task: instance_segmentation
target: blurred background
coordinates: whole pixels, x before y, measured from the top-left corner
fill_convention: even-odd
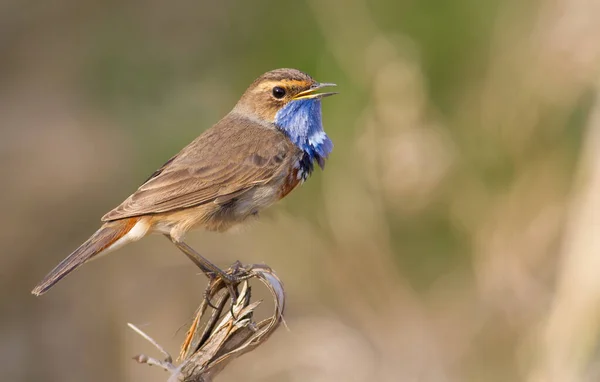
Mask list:
[[[138,325],[175,355],[207,281],[166,239],[154,235],[82,268],[39,299],[29,292],[46,273],[97,229],[100,216],[120,203],[163,162],[228,112],[248,85],[263,72],[280,67],[300,68],[320,81],[336,82],[341,95],[324,100],[324,125],[336,146],[326,168],[251,226],[228,234],[191,233],[188,243],[223,268],[238,259],[247,263],[265,262],[275,269],[287,287],[287,330],[283,327],[262,347],[230,364],[219,381],[600,381],[600,99],[600,2],[593,0],[441,0],[177,1],[0,1],[0,11],[0,375],[2,381],[165,381],[167,373],[132,362],[131,356],[143,352],[154,356],[154,349],[126,327],[127,321]]]

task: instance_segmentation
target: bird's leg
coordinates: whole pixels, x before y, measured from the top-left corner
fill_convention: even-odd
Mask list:
[[[186,256],[196,264],[207,277],[211,280],[218,276],[222,280],[229,291],[233,306],[238,298],[237,285],[239,282],[244,280],[244,277],[237,276],[236,272],[229,274],[222,270],[211,262],[198,253],[188,245],[182,241],[179,241],[168,235],[166,235]],[[209,305],[213,305],[208,300]],[[209,289],[211,284],[209,282]]]

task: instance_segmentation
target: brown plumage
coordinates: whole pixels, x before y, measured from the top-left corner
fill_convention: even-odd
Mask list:
[[[105,215],[101,220],[108,221],[143,215],[154,215],[152,220],[159,224],[173,220],[184,226],[179,230],[186,231],[199,223],[209,230],[226,230],[229,224],[237,223],[276,200],[255,200],[257,199],[269,199],[263,188],[275,188],[283,182],[283,169],[288,169],[303,153],[289,141],[282,132],[268,125],[260,124],[236,113],[231,113],[191,143],[160,169],[133,194],[120,205]],[[259,206],[252,206],[251,200],[258,202]],[[264,194],[257,194],[256,190],[262,190]]]
[[[104,224],[95,234],[50,272],[32,292],[37,295],[42,294],[66,275],[93,257],[109,252],[153,232],[165,234],[183,251],[205,270],[223,276],[221,271],[199,255],[189,253],[190,249],[183,243],[184,233],[195,228],[222,231],[242,222],[275,202],[288,193],[298,184],[297,165],[302,159],[303,153],[274,123],[276,112],[300,93],[304,96],[316,83],[310,76],[293,69],[279,69],[265,74],[252,83],[231,112],[211,128],[207,130],[163,165],[126,200],[101,218]],[[286,96],[280,99],[273,97],[273,86],[286,88]]]

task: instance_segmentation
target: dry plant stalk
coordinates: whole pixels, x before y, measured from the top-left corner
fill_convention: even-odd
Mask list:
[[[210,283],[182,345],[179,357],[181,363],[176,366],[173,362],[171,355],[150,337],[132,324],[128,324],[131,328],[155,346],[164,357],[163,361],[142,354],[133,358],[140,363],[158,366],[171,373],[168,382],[210,382],[232,360],[254,349],[266,341],[283,320],[285,297],[282,283],[269,267],[258,264],[243,266],[238,262],[226,271],[231,274],[243,275],[245,280],[241,282],[239,295],[233,306],[229,306],[230,294],[225,285],[219,278]],[[250,279],[258,279],[270,290],[274,301],[274,310],[271,316],[259,322],[253,321],[253,313],[262,301],[251,301]]]

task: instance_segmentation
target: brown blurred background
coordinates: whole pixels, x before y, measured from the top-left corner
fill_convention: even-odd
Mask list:
[[[45,274],[98,227],[100,216],[126,198],[155,168],[230,110],[248,84],[263,72],[280,67],[297,67],[321,81],[338,82],[341,95],[324,101],[324,125],[336,145],[325,172],[317,171],[310,181],[250,227],[227,235],[191,233],[188,243],[223,267],[234,261],[265,262],[274,268],[287,286],[287,330],[282,327],[266,345],[230,364],[220,381],[499,381],[560,382],[600,380],[600,105],[597,97],[600,61],[600,2],[593,0],[437,0],[189,1],[52,1],[4,0],[0,1],[0,287],[0,381],[165,381],[165,372],[133,363],[131,356],[155,351],[125,326],[131,321],[175,353],[207,280],[164,237],[150,237],[82,268],[39,299],[29,291]]]

